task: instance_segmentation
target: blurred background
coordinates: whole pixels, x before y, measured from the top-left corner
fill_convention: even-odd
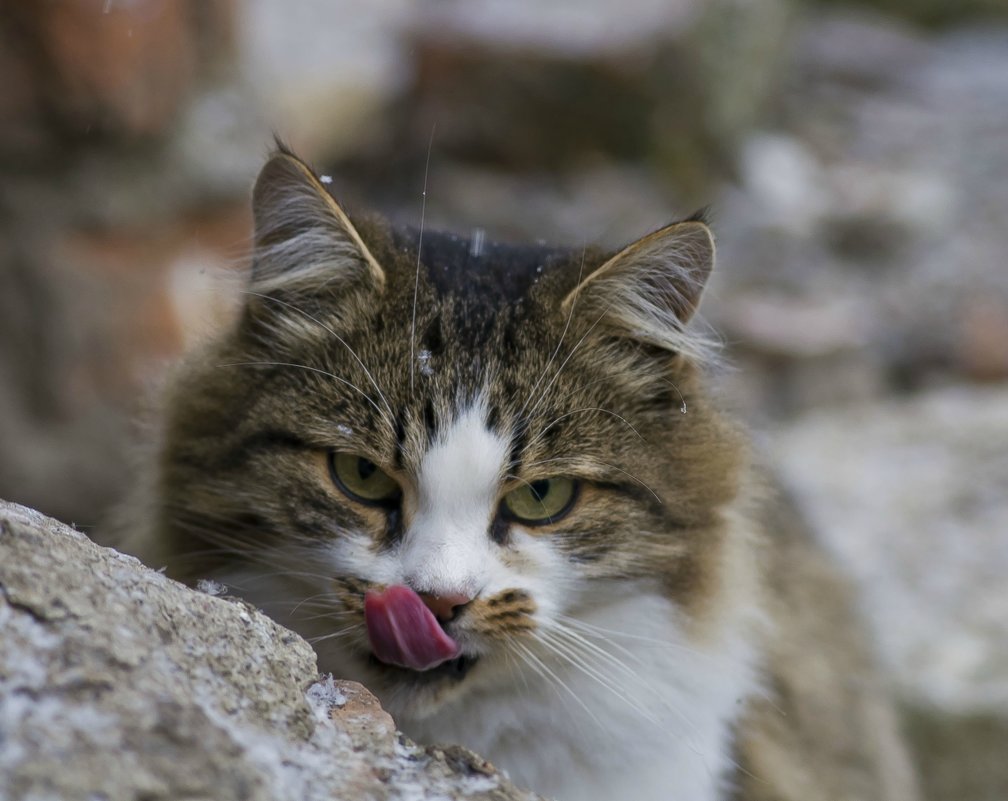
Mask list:
[[[721,259],[703,311],[724,339],[730,369],[718,371],[719,392],[752,424],[767,459],[776,463],[826,543],[856,581],[887,669],[899,690],[929,800],[1008,800],[1008,192],[1008,3],[1004,0],[427,0],[248,0],[0,0],[0,458],[0,494],[92,531],[128,485],[144,400],[177,354],[229,317],[249,246],[249,190],[276,132],[331,179],[332,192],[351,208],[376,208],[401,221],[419,223],[426,180],[426,223],[500,239],[620,245],[698,207],[711,205]]]

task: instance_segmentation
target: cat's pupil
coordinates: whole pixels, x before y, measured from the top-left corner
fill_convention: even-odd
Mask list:
[[[366,481],[377,471],[377,466],[371,461],[362,457],[358,457],[357,464],[358,474],[362,480]]]
[[[543,479],[531,483],[530,488],[537,501],[541,502],[548,493],[551,482],[549,479]]]

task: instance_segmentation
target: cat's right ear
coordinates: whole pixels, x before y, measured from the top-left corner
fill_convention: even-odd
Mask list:
[[[385,275],[349,218],[309,166],[281,145],[260,172],[253,191],[254,243],[252,288],[253,293],[296,292],[323,286],[336,292],[356,286],[380,290],[385,284]]]

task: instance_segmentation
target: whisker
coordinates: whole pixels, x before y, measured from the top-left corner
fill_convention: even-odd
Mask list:
[[[589,664],[584,653],[577,651],[571,644],[559,642],[546,631],[536,631],[536,637],[541,643],[563,659],[569,664],[597,683],[606,690],[632,708],[646,720],[656,726],[660,725],[660,720],[653,715],[641,702],[626,691],[609,681],[603,673]]]
[[[575,642],[581,647],[592,651],[618,669],[635,678],[639,678],[639,674],[631,668],[622,660],[576,631],[561,623],[557,622],[554,632]],[[627,649],[622,649],[617,645],[607,640],[602,640],[617,649],[621,650],[640,665],[644,664],[639,658]]]
[[[604,636],[609,635],[645,644],[653,648],[667,650],[678,651],[703,660],[711,664],[715,669],[722,670],[726,669],[727,662],[709,653],[696,649],[684,644],[605,628],[590,624],[578,619],[566,616],[559,616],[558,619],[563,621],[566,625],[581,629],[589,636],[593,636],[610,644],[643,665],[640,657]]]
[[[525,402],[519,411],[518,418],[522,415],[558,353],[571,323],[578,296],[580,291],[587,247],[583,246],[582,253],[577,282],[574,295],[565,325],[557,345],[543,369],[538,379],[530,390]]]
[[[363,396],[375,409],[378,413],[390,426],[394,427],[393,422],[385,417],[385,413],[369,395],[360,388],[351,382],[338,376],[331,372],[318,368],[296,363],[269,361],[248,361],[244,362],[222,363],[216,366],[223,367],[243,366],[262,367],[287,367],[301,369],[328,377],[348,386]]]
[[[514,661],[514,656],[510,648],[504,649],[505,660],[517,688],[517,679],[520,679],[524,688],[526,695],[531,691],[525,673],[518,668]],[[513,640],[513,637],[509,637],[508,640]]]
[[[529,660],[530,666],[538,665],[545,674],[552,679],[555,684],[567,692],[570,696],[592,719],[596,723],[601,726],[601,722],[592,711],[564,681],[541,660],[524,644],[515,640],[512,645]]]
[[[549,423],[532,439],[526,447],[526,450],[530,449],[540,442],[548,430],[565,418],[577,413],[593,411],[607,414],[617,419],[626,425],[640,439],[646,442],[646,440],[635,427],[631,424],[622,416],[610,410],[600,407],[582,407],[570,411],[555,418]]]
[[[291,615],[296,614],[301,607],[306,604],[310,606],[315,602],[322,604],[316,600],[321,598],[338,599],[335,593],[329,592],[325,592],[306,597],[295,605],[291,611]]]
[[[548,395],[549,391],[555,384],[566,365],[578,350],[594,329],[605,317],[608,313],[608,307],[595,321],[578,341],[553,375],[553,377],[543,390],[530,411],[529,415],[533,414],[539,407]]]
[[[410,349],[410,384],[411,394],[415,391],[415,340],[416,316],[419,279],[424,228],[426,203],[429,169],[434,137],[436,129],[436,120],[432,126],[428,147],[424,176],[422,195],[421,214],[417,253],[417,259],[412,313]]]
[[[307,640],[313,646],[321,642],[333,639],[341,638],[347,636],[355,631],[363,629],[363,625],[358,623],[332,633],[311,638]]]
[[[291,620],[295,620],[299,623],[304,623],[324,619],[328,619],[335,620],[339,618],[352,618],[351,614],[344,612],[339,612],[329,607],[326,611],[320,612],[316,614],[299,616],[295,619],[292,612],[290,615]]]
[[[299,307],[275,297],[262,293],[246,290],[245,294],[256,296],[287,307],[319,325],[345,347],[361,367],[388,411],[390,423],[394,418],[394,414],[392,409],[373,376],[353,348],[329,326]]]
[[[660,379],[666,383],[674,389],[678,395],[681,403],[680,408],[680,414],[687,415],[687,403],[682,393],[676,384],[669,379],[661,377]]]

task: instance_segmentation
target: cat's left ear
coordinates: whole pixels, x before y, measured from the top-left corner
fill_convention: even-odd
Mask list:
[[[322,285],[336,290],[361,283],[379,289],[385,285],[385,274],[345,212],[329,193],[311,168],[281,144],[260,172],[253,191],[253,205],[255,240],[252,283],[257,292],[270,292],[276,289],[296,289]]]
[[[686,333],[686,326],[698,308],[701,296],[715,262],[715,243],[711,230],[703,221],[693,219],[666,226],[625,247],[602,264],[567,295],[562,303],[564,311],[569,312],[573,304],[581,312],[596,315],[604,330],[676,352],[697,355],[698,339]]]

